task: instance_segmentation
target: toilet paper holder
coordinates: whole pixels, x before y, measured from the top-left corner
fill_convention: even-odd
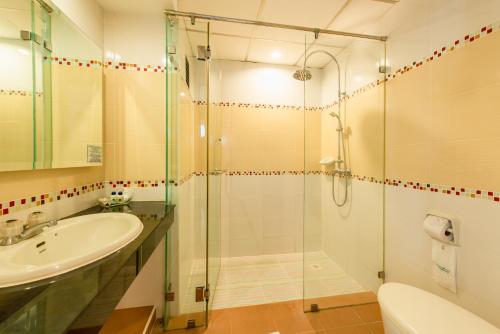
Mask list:
[[[451,241],[446,242],[452,245],[458,246],[459,242],[458,233],[458,223],[456,217],[453,216],[442,212],[433,210],[429,210],[426,214],[426,217],[430,215],[439,217],[447,219],[450,223],[450,227],[446,230],[447,236],[449,232],[452,237]]]

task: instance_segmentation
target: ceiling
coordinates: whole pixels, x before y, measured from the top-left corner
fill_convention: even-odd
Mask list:
[[[399,0],[140,0],[97,0],[106,11],[118,12],[125,11],[140,13],[156,13],[167,8],[173,8],[181,11],[294,25],[325,29],[371,34],[377,34],[372,26],[397,4]],[[212,21],[211,26],[211,46],[213,58],[218,59],[282,64],[287,65],[298,65],[302,63],[304,51],[309,52],[319,48],[324,49],[335,55],[340,52],[354,40],[350,38],[322,34],[316,41],[313,34],[300,31]],[[206,34],[207,24],[199,19],[193,26],[189,19],[182,18],[192,52],[196,54],[197,45],[206,45]],[[327,56],[316,55],[308,60],[308,66],[322,68],[331,61]]]
[[[370,27],[393,7],[397,1],[363,0],[248,0],[240,1],[230,0],[178,0],[178,10],[182,11],[286,24],[359,33],[370,33]],[[312,33],[290,30],[211,21],[211,45],[214,59],[223,59],[255,62],[274,63],[286,65],[298,65],[302,63],[305,49],[309,52],[320,48],[326,50],[335,55],[351,43],[353,39],[331,35],[321,35],[316,41]],[[197,45],[206,45],[206,23],[199,22],[193,26],[189,19],[184,19],[189,41],[195,55]],[[332,60],[328,57],[320,54],[312,57],[308,60],[308,66],[322,68],[326,66]]]

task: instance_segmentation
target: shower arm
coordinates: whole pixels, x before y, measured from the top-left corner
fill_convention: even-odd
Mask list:
[[[337,130],[338,134],[338,151],[337,162],[340,169],[343,162],[347,169],[346,162],[342,160],[341,153],[341,139],[343,142],[343,131],[342,122],[340,117],[341,113],[341,83],[340,66],[335,56],[329,52],[324,50],[317,50],[313,51],[305,56],[304,59],[303,69],[305,70],[306,68],[307,61],[311,56],[315,54],[322,53],[328,55],[335,63],[337,68],[338,74],[338,97],[339,111],[338,115],[333,116],[338,119],[338,126]],[[344,149],[344,145],[342,145],[342,149]],[[345,150],[343,153],[345,158]]]

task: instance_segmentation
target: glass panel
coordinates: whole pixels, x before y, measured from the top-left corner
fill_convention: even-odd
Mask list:
[[[31,31],[31,2],[27,0],[1,0],[0,5],[0,59],[3,59],[0,63],[0,171],[33,169],[34,143],[33,78],[33,64],[32,41],[21,39],[21,31]]]
[[[102,165],[102,72],[102,50],[98,47],[66,16],[56,8],[51,15],[52,23],[52,59],[52,64],[48,63],[46,67],[51,68],[44,73],[44,78],[52,77],[52,117],[45,120],[52,120],[52,135],[48,137],[53,151],[52,158],[39,159],[41,164],[38,168],[56,168],[90,166],[97,166]],[[51,164],[43,163],[48,160]],[[44,124],[46,130],[48,125]],[[48,117],[48,112],[44,110]]]
[[[176,218],[167,235],[167,291],[175,294],[173,300],[168,302],[165,311],[165,329],[170,330],[182,328],[204,326],[207,315],[206,311],[205,290],[207,286],[207,140],[207,104],[195,103],[185,77],[185,53],[184,44],[185,28],[183,20],[167,18],[167,57],[168,155],[168,201],[176,205]],[[196,73],[202,90],[206,82],[206,75],[204,71]],[[203,45],[206,45],[206,23],[200,27],[203,34]]]
[[[208,129],[207,133],[208,149],[208,208],[207,243],[208,247],[207,278],[208,285],[211,295],[208,301],[207,309],[210,311],[212,308],[217,285],[217,281],[221,265],[221,187],[223,171],[222,166],[222,146],[223,142],[222,131],[222,116],[220,108],[213,104],[210,99],[210,61],[206,61],[206,71],[207,99]]]
[[[330,62],[321,70],[322,112],[309,112],[305,118],[305,159],[304,229],[304,311],[376,302],[376,291],[382,282],[377,273],[383,270],[383,221],[384,139],[385,89],[384,74],[379,72],[379,65],[385,64],[385,46],[383,42],[322,35],[313,46],[308,49],[308,53],[319,51],[308,58],[323,57],[330,58]],[[329,56],[320,50],[327,51],[333,55],[339,65]],[[335,50],[335,46],[344,46],[344,49]]]
[[[37,1],[28,1],[0,0],[0,55],[2,59],[0,66],[0,109],[0,171],[65,167],[98,166],[102,164],[102,51],[85,35],[56,7],[50,8]]]
[[[33,44],[34,56],[34,73],[35,93],[34,97],[35,119],[35,154],[34,165],[36,169],[49,168],[52,166],[53,149],[52,144],[52,74],[51,47],[45,47],[51,44],[51,15],[37,2],[33,2],[34,23],[33,30],[37,36]]]

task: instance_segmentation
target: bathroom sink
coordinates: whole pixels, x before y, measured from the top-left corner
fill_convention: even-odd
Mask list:
[[[143,228],[142,222],[134,215],[122,213],[99,213],[60,220],[56,226],[50,227],[36,237],[23,241],[16,245],[0,247],[0,288],[22,284],[52,277],[86,265],[103,258],[121,249],[135,239],[141,232]]]

